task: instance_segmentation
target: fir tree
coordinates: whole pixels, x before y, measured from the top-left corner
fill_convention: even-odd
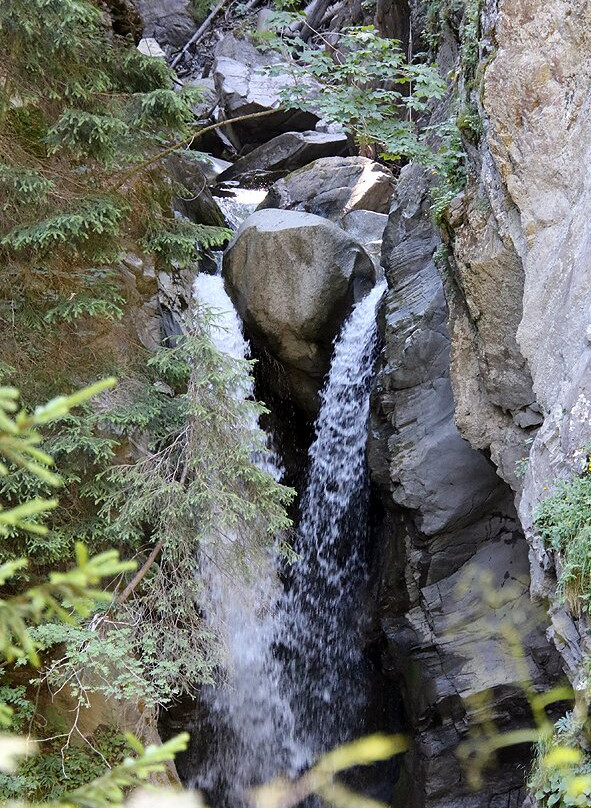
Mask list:
[[[0,374],[5,381],[18,379],[25,402],[31,405],[111,371],[122,380],[115,392],[92,407],[79,404],[45,429],[42,443],[31,447],[38,459],[55,456],[55,468],[39,475],[13,456],[0,483],[0,503],[17,517],[5,526],[0,562],[11,564],[25,555],[30,562],[10,581],[16,592],[43,579],[51,567],[66,566],[77,540],[83,539],[92,553],[114,548],[137,559],[139,571],[134,578],[124,571],[109,586],[120,590],[107,611],[76,617],[73,622],[51,621],[30,634],[43,652],[42,684],[65,685],[82,704],[96,691],[113,700],[133,699],[153,709],[213,678],[215,640],[204,630],[199,611],[199,583],[195,575],[199,541],[205,532],[231,524],[238,527],[240,552],[253,553],[287,527],[284,506],[292,495],[253,465],[252,450],[260,439],[244,412],[258,405],[237,400],[232,387],[237,375],[249,371],[218,353],[208,336],[203,312],[195,334],[150,358],[144,349],[108,355],[93,343],[98,333],[117,329],[129,312],[122,253],[151,254],[159,271],[192,265],[202,248],[223,243],[227,230],[173,218],[171,201],[181,190],[168,178],[162,158],[193,133],[194,90],[176,88],[173,75],[162,61],[144,56],[115,32],[103,4],[82,0],[18,0],[0,4],[0,30],[5,46],[0,58],[0,311],[3,347]],[[142,448],[143,458],[135,466],[125,454],[129,439]],[[20,796],[43,797],[33,772]],[[52,502],[52,511],[26,509],[19,512],[22,502]],[[13,701],[28,700],[8,677]],[[57,472],[62,485],[58,507],[52,492]],[[83,690],[73,685],[80,670],[88,671]],[[46,771],[55,763],[55,750],[47,748]]]

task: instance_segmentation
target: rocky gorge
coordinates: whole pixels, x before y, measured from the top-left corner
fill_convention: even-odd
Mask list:
[[[466,178],[437,222],[433,216],[432,173],[412,163],[393,171],[380,161],[361,155],[342,131],[333,131],[319,115],[282,108],[277,57],[264,55],[236,30],[222,30],[203,61],[197,44],[181,62],[180,78],[202,88],[205,100],[195,117],[210,124],[267,112],[217,129],[200,146],[214,155],[210,162],[180,161],[171,168],[195,194],[178,211],[200,223],[229,223],[236,231],[222,258],[224,283],[256,359],[256,395],[266,402],[287,477],[304,494],[308,451],[334,349],[345,320],[383,276],[387,287],[377,310],[379,345],[371,383],[367,454],[367,576],[361,588],[364,620],[359,632],[368,705],[349,734],[353,738],[370,729],[407,731],[411,745],[397,772],[380,773],[375,790],[393,805],[415,808],[516,808],[526,801],[530,744],[502,750],[475,787],[457,750],[486,719],[502,733],[531,726],[531,711],[523,679],[534,692],[544,692],[565,678],[571,682],[580,711],[588,710],[586,617],[556,594],[561,559],[543,544],[536,526],[536,509],[561,479],[569,479],[586,468],[591,430],[591,375],[587,152],[591,5],[570,0],[466,0],[466,4],[409,0],[328,6],[316,0],[306,12],[326,37],[350,22],[374,22],[380,32],[418,50],[425,44],[454,86],[430,111],[433,121],[449,113],[455,90],[478,118],[479,135],[464,132]],[[129,274],[138,295],[137,326],[140,340],[152,349],[158,333],[179,333],[191,295],[191,272],[171,278],[132,263]],[[172,58],[197,29],[188,0],[137,2],[144,38],[153,39]],[[262,188],[255,210],[231,222],[235,187]],[[191,724],[196,737],[200,726],[184,703],[162,719],[165,731]],[[523,657],[507,642],[507,625],[519,625]],[[199,749],[179,762],[180,775],[189,782]],[[465,42],[470,19],[477,19],[477,35],[470,52]],[[426,32],[440,13],[438,36],[427,41]],[[199,270],[215,273],[215,255],[209,255]]]

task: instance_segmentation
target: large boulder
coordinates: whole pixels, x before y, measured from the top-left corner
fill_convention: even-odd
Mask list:
[[[394,186],[393,174],[386,168],[367,158],[361,157],[327,157],[318,160],[278,181],[272,187],[258,209],[277,208],[309,212],[336,221],[354,210],[366,210],[382,213],[388,213]]]
[[[181,47],[187,42],[194,32],[197,26],[192,11],[192,0],[134,0],[144,26],[143,36],[156,39],[160,45],[170,45],[174,47]]]
[[[342,133],[328,133],[313,131],[284,133],[261,145],[237,161],[218,178],[220,182],[232,180],[239,178],[242,184],[249,184],[274,173],[276,179],[283,174],[296,170],[322,157],[348,154],[348,137]]]
[[[225,126],[224,131],[236,149],[240,150],[245,146],[259,145],[284,132],[291,131],[304,131],[313,129],[319,118],[311,113],[284,109],[280,96],[283,89],[294,81],[286,67],[285,73],[276,68],[276,74],[270,74],[267,69],[271,65],[281,65],[276,57],[263,55],[249,43],[229,35],[223,39],[216,49],[216,57],[212,71],[219,100],[220,115],[221,119],[231,119],[254,113],[276,110],[262,119],[255,119]]]
[[[242,225],[224,255],[224,272],[231,296],[241,316],[255,338],[283,364],[290,390],[295,400],[308,414],[313,415],[318,408],[318,391],[329,367],[333,341],[355,300],[363,296],[375,282],[375,271],[371,261],[361,245],[336,225],[322,218],[306,213],[266,210],[253,213]]]

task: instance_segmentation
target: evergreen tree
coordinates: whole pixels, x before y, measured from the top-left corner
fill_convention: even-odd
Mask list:
[[[1,312],[5,324],[3,360],[20,371],[33,361],[37,367],[37,385],[40,379],[61,389],[70,380],[59,372],[64,352],[71,366],[80,354],[70,325],[89,315],[114,320],[121,316],[126,292],[118,262],[124,251],[151,252],[160,258],[160,267],[187,265],[199,255],[199,245],[221,244],[228,231],[176,219],[172,214],[171,199],[178,190],[166,176],[159,154],[176,141],[186,139],[192,130],[195,90],[175,87],[173,75],[162,60],[147,57],[113,32],[107,12],[87,0],[17,0],[0,5],[0,31],[4,44],[0,67],[0,295],[4,302]],[[29,346],[31,330],[43,336]]]
[[[86,0],[15,0],[0,4],[0,29],[5,48],[0,56],[0,312],[3,346],[0,377],[17,384],[29,406],[109,373],[122,379],[114,393],[103,393],[97,406],[82,402],[45,428],[42,443],[31,447],[37,458],[55,456],[55,469],[40,473],[8,456],[7,471],[0,481],[0,505],[20,517],[5,525],[0,562],[12,564],[27,556],[27,567],[18,568],[10,584],[16,594],[44,579],[51,568],[64,567],[81,538],[93,553],[114,548],[136,558],[139,570],[133,578],[124,569],[108,586],[118,594],[89,618],[83,614],[67,623],[53,619],[30,631],[44,663],[37,680],[41,686],[64,686],[83,704],[97,692],[111,700],[139,700],[151,710],[211,679],[218,660],[215,640],[205,632],[199,611],[199,580],[195,573],[200,537],[230,525],[238,531],[237,556],[269,544],[287,525],[284,508],[292,493],[253,466],[252,451],[262,442],[249,412],[258,405],[237,400],[232,386],[249,368],[218,353],[209,337],[207,312],[198,312],[196,332],[151,358],[143,348],[104,350],[103,334],[116,330],[131,309],[122,254],[151,255],[158,270],[169,271],[192,265],[203,247],[222,244],[229,231],[173,217],[171,202],[184,192],[168,178],[163,158],[192,135],[195,91],[175,86],[175,77],[162,61],[144,56],[114,30],[103,3]],[[53,768],[63,765],[60,749],[49,745],[43,751],[44,778],[34,762],[21,779],[2,784],[3,794],[37,798],[60,796],[46,784]],[[0,688],[30,719],[32,692],[6,670]],[[71,777],[90,777],[101,761],[89,750],[81,760],[77,751]],[[21,503],[52,501],[57,474],[61,483],[60,504],[47,513]],[[131,464],[126,447],[141,447],[141,462]],[[116,741],[113,763],[122,750]]]

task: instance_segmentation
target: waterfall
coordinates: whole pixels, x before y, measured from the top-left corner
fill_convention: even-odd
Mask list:
[[[335,345],[331,369],[322,395],[315,440],[310,449],[308,485],[302,500],[297,548],[300,558],[287,572],[288,586],[285,592],[280,585],[276,557],[271,552],[235,575],[224,566],[224,541],[211,542],[203,548],[200,569],[206,595],[204,606],[206,621],[225,645],[227,674],[223,683],[203,689],[200,722],[206,748],[191,784],[216,795],[216,802],[235,808],[244,804],[247,788],[266,782],[278,774],[298,775],[320,753],[349,738],[364,734],[358,720],[364,702],[360,594],[365,582],[364,552],[367,519],[366,448],[371,378],[378,341],[375,311],[385,286],[382,282],[354,307]],[[250,356],[240,320],[218,275],[198,275],[194,288],[195,300],[218,313],[210,335],[219,350],[237,359]],[[252,209],[257,200],[222,200],[224,212],[236,227]],[[271,450],[267,456],[254,458],[279,480],[282,473],[279,459]],[[252,397],[252,384],[245,371],[245,382],[235,394]]]
[[[371,378],[378,344],[376,307],[385,289],[385,282],[381,282],[357,305],[343,327],[335,348],[329,376],[321,397],[321,408],[316,424],[316,436],[309,452],[310,463],[308,485],[302,502],[298,550],[302,559],[295,567],[290,589],[284,599],[280,641],[286,646],[288,660],[287,685],[296,719],[298,736],[311,759],[345,740],[364,734],[358,720],[365,700],[363,686],[364,676],[360,633],[362,629],[360,596],[365,580],[364,554],[367,525],[367,488],[366,449]]]
[[[273,653],[276,619],[275,611],[282,592],[276,569],[277,557],[272,550],[252,561],[246,560],[236,574],[228,567],[227,558],[233,542],[232,535],[206,543],[201,550],[200,571],[205,595],[203,605],[208,625],[223,643],[226,660],[226,675],[223,683],[202,689],[201,701],[212,729],[212,737],[198,771],[194,773],[192,786],[218,794],[221,801],[233,806],[243,804],[245,791],[252,785],[264,782],[293,765],[300,766],[300,754],[294,736],[294,724],[290,704],[279,688],[280,664]],[[210,328],[211,340],[220,351],[236,359],[247,359],[251,351],[243,333],[241,321],[224,287],[220,271],[215,275],[200,274],[194,281],[193,293],[197,304],[206,306],[215,316]],[[279,481],[284,473],[279,458],[268,439],[269,451],[253,453],[253,461]],[[224,200],[224,212],[243,217],[252,212],[257,200],[239,198]],[[245,368],[244,383],[237,386],[236,395],[244,399],[253,396],[253,383]],[[252,430],[259,428],[255,418],[248,426]]]

